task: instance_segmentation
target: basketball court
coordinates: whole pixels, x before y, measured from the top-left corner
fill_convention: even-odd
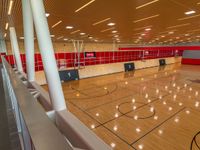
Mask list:
[[[0,121],[0,150],[83,150],[200,150],[200,25],[199,21],[200,15],[200,0],[80,0],[0,0],[0,91],[2,98],[0,102],[1,106],[0,115],[4,121]]]
[[[193,67],[185,66],[183,67],[179,64],[175,64],[163,67],[156,67],[124,73],[120,73],[85,79],[78,81],[73,81],[62,84],[63,89],[67,103],[71,112],[76,115],[79,119],[108,144],[116,150],[147,149],[162,150],[160,149],[181,150],[189,150],[187,149],[196,150],[199,146],[198,140],[200,117],[200,96],[199,91],[200,85],[199,80],[200,74],[198,71],[200,67]],[[47,85],[43,87],[47,90]]]

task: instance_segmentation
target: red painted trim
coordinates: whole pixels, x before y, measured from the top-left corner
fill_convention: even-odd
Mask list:
[[[200,59],[193,59],[187,58],[183,58],[182,60],[182,64],[196,65],[200,65]]]
[[[124,47],[118,49],[120,50],[200,50],[200,46],[170,46],[166,47]]]

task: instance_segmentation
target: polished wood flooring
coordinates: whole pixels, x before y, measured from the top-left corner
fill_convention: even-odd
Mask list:
[[[158,67],[140,70],[134,72],[120,73],[98,77],[90,78],[77,81],[73,81],[62,84],[65,97],[69,110],[73,113],[87,126],[115,150],[138,150],[142,149],[147,150],[200,150],[200,70],[200,66],[182,66],[179,64],[175,64],[160,68]],[[44,89],[48,89],[46,85]]]

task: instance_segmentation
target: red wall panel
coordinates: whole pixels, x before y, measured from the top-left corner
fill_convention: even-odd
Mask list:
[[[200,59],[193,59],[187,58],[183,58],[182,60],[182,64],[195,65],[200,65]]]

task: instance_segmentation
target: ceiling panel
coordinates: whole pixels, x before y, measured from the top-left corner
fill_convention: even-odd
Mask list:
[[[200,19],[200,5],[197,4],[200,0],[128,0],[96,0],[85,8],[76,13],[76,10],[90,1],[91,0],[44,0],[46,12],[51,15],[47,18],[49,25],[51,34],[56,35],[52,39],[60,42],[67,38],[68,39],[80,39],[86,41],[111,42],[114,40],[123,43],[148,44],[165,44],[186,43],[195,42],[200,39],[200,30],[198,30],[200,26],[200,21],[196,21]],[[23,29],[21,4],[21,0],[14,0],[13,10],[11,16],[7,15],[8,6],[10,0],[0,0],[0,31],[3,35],[9,32],[5,30],[5,23],[8,22],[10,26],[15,26],[18,37],[23,36]],[[106,19],[107,18],[111,19],[95,26],[94,27],[93,23]],[[194,10],[197,12],[187,17],[184,12]],[[107,24],[114,21],[115,25],[109,30],[102,32],[101,31],[111,28]],[[64,27],[68,25],[73,26],[73,30],[68,30]],[[139,9],[135,8],[148,3],[152,3]],[[53,28],[51,27],[59,21],[63,21],[60,24]],[[145,31],[145,27],[151,27],[151,31]],[[75,31],[80,30],[80,32],[71,35],[71,32]],[[81,32],[87,33],[81,37]],[[113,30],[117,30],[117,33],[113,34]],[[170,30],[174,32],[173,34],[169,34]],[[6,37],[9,41],[9,36]],[[90,35],[92,38],[88,38]]]

